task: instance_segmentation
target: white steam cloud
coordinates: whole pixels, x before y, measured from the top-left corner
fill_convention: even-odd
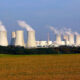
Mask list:
[[[23,27],[21,28],[26,28],[27,31],[34,31],[34,29],[24,21],[19,20],[18,22],[19,26]]]
[[[58,30],[51,26],[50,25],[50,30],[52,30],[54,34],[58,34],[59,33]]]
[[[6,31],[5,27],[0,20],[0,31]]]
[[[57,29],[52,26],[50,26],[50,31],[51,29],[54,33],[55,34],[69,35],[72,34],[78,35],[78,33],[76,32],[71,32],[73,31],[69,28],[65,28],[65,27],[61,29]]]
[[[65,28],[65,32],[64,33],[68,35],[73,34],[72,30],[69,28]]]
[[[50,30],[52,30],[54,34],[64,34],[64,30],[62,29],[57,29],[52,26],[50,26]]]
[[[79,35],[79,33],[77,32],[74,33],[75,35]]]

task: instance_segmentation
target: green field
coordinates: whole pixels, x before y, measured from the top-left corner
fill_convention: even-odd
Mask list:
[[[80,80],[80,54],[72,54],[56,55],[2,55],[4,54],[0,55],[0,80]]]

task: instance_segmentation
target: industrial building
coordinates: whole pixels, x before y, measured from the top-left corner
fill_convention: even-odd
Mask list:
[[[52,43],[52,41],[36,41],[37,47],[47,47],[51,45]]]
[[[75,47],[80,46],[80,35],[68,34],[70,35],[65,34],[67,35],[56,34],[56,40],[54,41],[49,40],[49,36],[48,39],[48,41],[42,41],[44,40],[38,41],[36,41],[35,31],[27,31],[27,36],[26,37],[27,41],[25,43],[24,40],[24,32],[21,30],[19,30],[15,32],[12,32],[11,44],[9,45],[19,46],[27,48],[36,48],[40,47],[38,48],[43,47],[41,48],[46,47],[51,47],[55,46],[53,47],[66,46],[64,45],[69,46],[77,46]],[[5,30],[4,32],[0,32],[0,45],[3,46],[8,46],[7,33]],[[77,37],[74,37],[75,36]]]
[[[24,38],[24,31],[22,30],[13,31],[11,35],[11,40],[10,44],[9,44],[7,36],[7,32],[5,28],[2,28],[0,31],[0,46],[9,46],[7,45],[18,46],[28,48],[36,48],[40,47],[38,48],[42,47],[42,48],[47,47],[51,47],[55,46],[53,47],[66,46],[64,45],[69,46],[76,46],[74,47],[80,46],[80,34],[76,34],[78,33],[74,34],[69,32],[69,34],[64,34],[57,32],[59,31],[54,30],[54,31],[56,34],[56,40],[55,41],[51,41],[50,39],[49,32],[48,35],[48,40],[44,41],[42,40],[38,41],[36,40],[36,36],[35,32],[37,32],[33,29],[27,24],[23,21],[19,21],[19,25],[25,28],[26,28],[27,33],[25,37],[27,40],[25,43]],[[5,27],[3,25],[0,27]]]

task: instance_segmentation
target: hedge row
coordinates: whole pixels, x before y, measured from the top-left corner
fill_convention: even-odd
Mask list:
[[[12,46],[4,47],[0,46],[0,54],[73,54],[80,53],[80,47],[76,47],[64,46],[57,47],[47,48],[41,48],[27,49],[22,47],[18,47]]]

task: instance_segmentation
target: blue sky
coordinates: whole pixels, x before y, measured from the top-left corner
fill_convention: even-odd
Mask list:
[[[37,40],[47,40],[47,33],[50,32],[50,36],[52,41],[54,38],[54,36],[52,32],[48,27],[49,26],[53,26],[57,28],[69,27],[72,28],[73,31],[77,31],[80,32],[80,0],[0,0],[0,19],[6,27],[6,28],[8,31],[8,37],[10,40],[11,32],[17,30],[22,30],[20,29],[24,30],[24,36],[26,36],[25,39],[26,41],[27,35],[26,30],[21,28],[21,27],[18,26],[17,21],[18,20],[23,20],[25,21],[30,25],[36,30],[36,36]]]

